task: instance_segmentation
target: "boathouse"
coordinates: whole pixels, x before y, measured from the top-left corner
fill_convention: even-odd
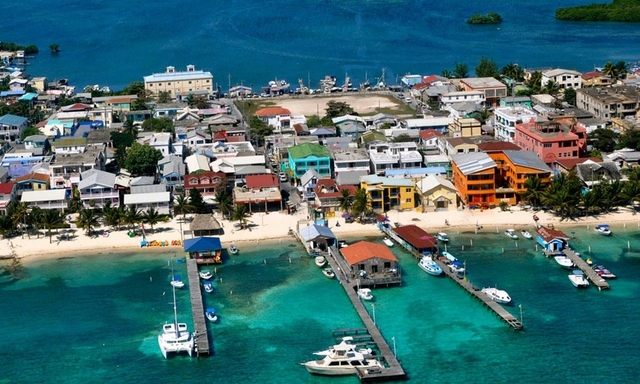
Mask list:
[[[330,246],[337,246],[337,238],[328,227],[313,224],[306,227],[301,228],[299,232],[302,242],[306,244],[307,248],[314,250],[327,251]]]
[[[353,278],[358,279],[359,286],[370,286],[396,284],[400,284],[402,280],[399,270],[398,261],[394,254],[384,245],[366,241],[361,241],[340,249],[340,251],[346,262]]]
[[[185,252],[189,254],[189,259],[195,259],[198,264],[222,264],[222,247],[220,238],[216,237],[198,237],[184,240],[183,246]]]
[[[391,229],[390,235],[402,245],[409,250],[420,255],[431,254],[437,254],[438,250],[437,239],[422,229],[415,225],[405,225]]]
[[[559,252],[563,250],[567,247],[569,238],[566,234],[561,231],[550,228],[544,227],[539,227],[536,231],[537,234],[536,239],[537,243],[544,247],[544,250],[550,252]]]

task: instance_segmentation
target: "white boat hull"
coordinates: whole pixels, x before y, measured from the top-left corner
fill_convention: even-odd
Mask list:
[[[511,301],[511,299],[507,292],[503,290],[501,290],[494,288],[483,288],[481,291],[491,298],[494,301],[501,304],[509,304]]]
[[[429,258],[427,258],[423,257],[419,263],[419,267],[425,272],[429,274],[434,276],[438,276],[443,274],[443,272],[439,265]]]
[[[393,241],[388,238],[384,238],[383,241],[388,247],[393,247]]]

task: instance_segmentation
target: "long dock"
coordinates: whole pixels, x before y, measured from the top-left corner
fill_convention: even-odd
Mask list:
[[[562,252],[573,262],[574,266],[578,268],[583,271],[586,277],[600,290],[606,289],[610,289],[609,283],[596,272],[593,268],[574,251],[566,247]],[[554,256],[559,253],[543,252],[548,257]]]
[[[364,369],[358,370],[358,376],[361,382],[401,379],[405,378],[406,374],[399,362],[361,301],[357,295],[356,284],[344,275],[335,255],[338,255],[338,249],[332,246],[326,259],[336,274],[336,276],[366,328],[367,333],[380,352],[375,358],[384,359],[383,364],[385,368],[381,370],[370,370]]]
[[[519,320],[508,311],[502,307],[502,305],[494,301],[487,295],[473,285],[465,278],[460,278],[456,273],[452,272],[446,263],[438,258],[437,257],[434,261],[439,265],[445,274],[473,296],[494,312],[498,316],[515,330],[521,330],[524,328],[522,322]]]
[[[210,352],[206,320],[204,312],[202,292],[200,286],[200,282],[198,266],[196,260],[187,258],[187,270],[190,294],[190,298],[195,331],[194,335],[196,347],[195,351],[197,356],[204,355],[208,355]]]

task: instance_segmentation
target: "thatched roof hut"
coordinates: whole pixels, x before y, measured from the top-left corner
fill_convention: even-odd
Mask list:
[[[217,235],[222,234],[222,229],[221,225],[215,217],[211,214],[195,214],[193,219],[190,225],[190,229],[193,235],[197,237],[202,236]]]

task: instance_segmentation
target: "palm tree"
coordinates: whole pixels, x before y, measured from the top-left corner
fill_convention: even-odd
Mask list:
[[[39,207],[35,206],[31,208],[29,215],[29,221],[33,226],[37,234],[38,239],[39,238],[39,234],[40,226],[42,222],[43,210]]]
[[[355,195],[354,200],[352,207],[353,212],[362,219],[365,215],[371,208],[371,202],[367,193],[365,189],[358,189]]]
[[[231,214],[231,219],[234,221],[238,221],[240,225],[240,228],[243,229],[247,228],[247,221],[248,213],[245,205],[241,204],[240,205],[236,205],[234,210]]]
[[[194,211],[195,207],[194,206],[190,204],[189,200],[185,195],[184,193],[177,197],[174,203],[174,214],[182,214],[183,216],[183,222],[186,218],[186,214]]]
[[[509,63],[502,68],[501,73],[501,74],[510,78],[516,81],[520,81],[524,80],[524,70],[517,64],[513,63]]]
[[[224,218],[228,216],[233,210],[233,198],[231,194],[225,188],[221,188],[217,190],[215,197],[218,205],[218,208],[223,217]]]
[[[523,200],[534,207],[538,207],[542,199],[544,191],[546,190],[546,186],[542,182],[542,181],[539,177],[534,175],[534,176],[527,178],[524,183],[525,191],[521,193]]]
[[[124,223],[128,225],[130,229],[136,224],[141,221],[141,214],[139,210],[137,210],[136,206],[137,205],[133,204],[125,208],[123,213],[124,213],[123,219]]]
[[[11,216],[16,226],[20,228],[23,236],[25,230],[27,226],[27,221],[29,217],[29,205],[25,202],[18,202],[13,208]]]
[[[132,119],[128,119],[124,122],[123,127],[123,133],[127,134],[133,137],[134,139],[137,138],[138,131],[138,127],[135,126]]]
[[[52,241],[52,228],[58,228],[64,221],[59,211],[55,210],[45,210],[42,216],[42,226],[46,229],[51,243]]]
[[[116,208],[111,205],[111,201],[107,201],[104,205],[102,209],[102,216],[104,224],[108,225],[115,229],[117,229],[120,224],[122,220],[122,210],[120,206]]]
[[[560,85],[556,82],[552,80],[549,80],[544,86],[542,90],[543,92],[548,94],[550,95],[554,95],[558,93],[560,89]]]
[[[0,236],[1,234],[4,239],[4,237],[7,233],[11,233],[15,228],[15,225],[13,221],[10,216],[6,215],[0,215]]]
[[[452,74],[454,78],[465,78],[469,76],[468,65],[465,63],[455,63],[455,66]]]
[[[146,223],[150,226],[152,231],[153,231],[154,224],[155,225],[159,222],[161,217],[160,216],[159,212],[153,207],[149,207],[141,216],[141,220],[145,223]]]
[[[81,210],[76,223],[78,227],[84,230],[86,235],[89,236],[91,235],[95,227],[99,226],[99,215],[92,209],[84,209]]]
[[[526,85],[537,93],[541,88],[542,78],[542,74],[540,71],[536,71],[532,73],[531,72],[530,78],[526,81]]]
[[[348,214],[349,214],[350,211],[354,203],[354,196],[351,195],[350,191],[346,189],[342,189],[341,192],[341,196],[338,197],[338,201],[340,205],[339,208],[344,212]]]
[[[640,201],[640,182],[630,180],[626,182],[625,181],[622,192],[622,196],[626,200],[627,204],[631,204],[635,211],[635,203]]]
[[[610,61],[609,61],[607,62],[606,62],[602,70],[602,74],[609,77],[613,80],[614,84],[618,77],[618,70],[614,64]]]

